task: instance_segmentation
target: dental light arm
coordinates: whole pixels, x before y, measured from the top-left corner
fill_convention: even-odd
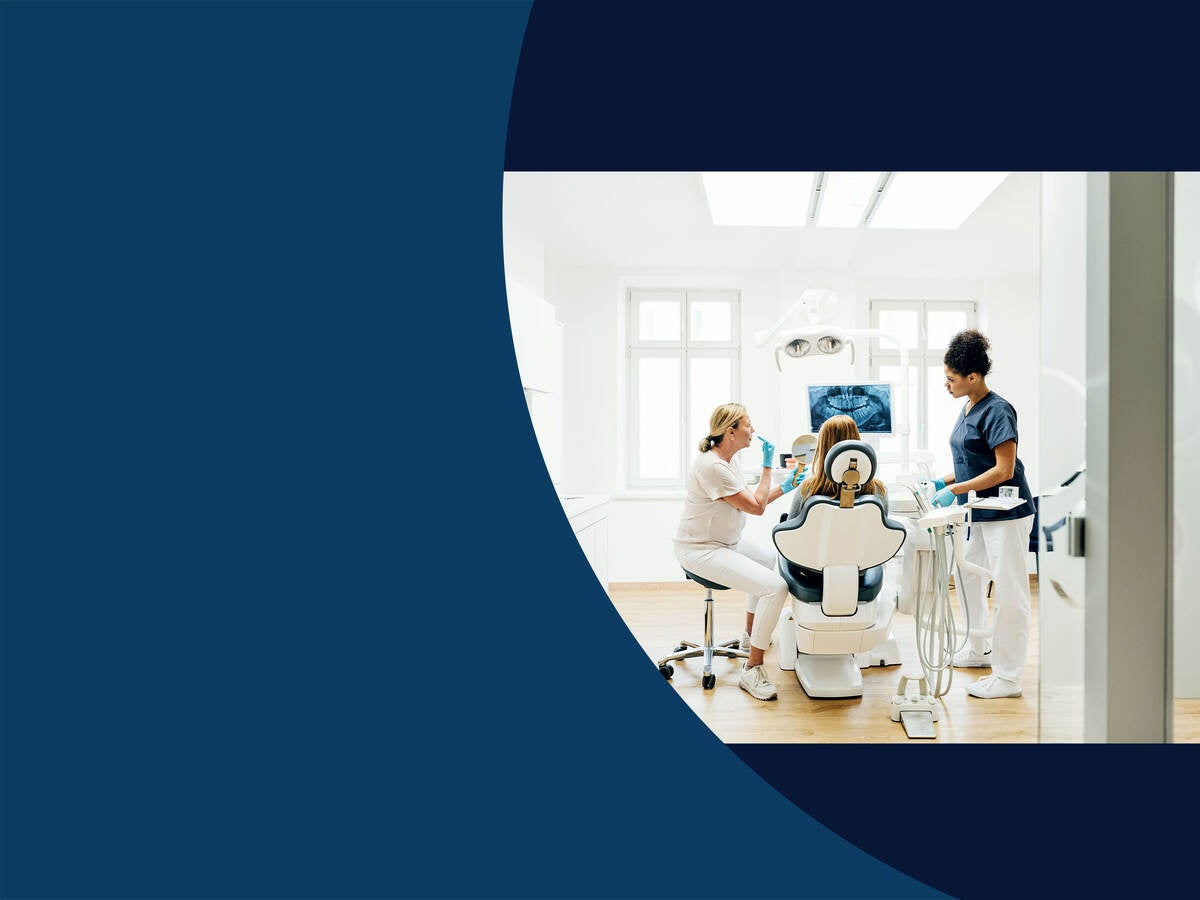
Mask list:
[[[783,325],[801,305],[808,305],[808,299],[801,297],[782,315],[770,329],[760,331],[755,334],[754,339],[755,345],[760,348],[765,347]]]
[[[769,330],[756,332],[754,340],[757,347],[765,347],[797,310],[804,307],[808,312],[808,323],[815,328],[822,316],[822,310],[826,316],[831,315],[831,305],[836,307],[837,295],[832,289],[826,286],[815,286],[806,289]]]

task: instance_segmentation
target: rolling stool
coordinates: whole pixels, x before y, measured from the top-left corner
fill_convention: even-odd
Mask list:
[[[684,569],[686,578],[695,581],[706,589],[705,600],[704,635],[702,645],[682,640],[673,653],[665,657],[658,662],[659,671],[669,680],[674,673],[673,661],[703,656],[704,662],[702,685],[705,690],[715,686],[715,675],[712,671],[712,661],[714,656],[722,656],[734,659],[747,659],[750,653],[737,649],[741,639],[730,640],[717,645],[713,643],[714,611],[713,591],[729,590],[727,587],[705,579]]]

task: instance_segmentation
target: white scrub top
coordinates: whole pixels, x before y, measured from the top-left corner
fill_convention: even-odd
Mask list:
[[[721,499],[742,492],[746,486],[742,473],[711,450],[697,455],[685,480],[686,498],[674,541],[678,545],[690,546],[708,544],[733,547],[739,542],[746,518],[745,513]]]

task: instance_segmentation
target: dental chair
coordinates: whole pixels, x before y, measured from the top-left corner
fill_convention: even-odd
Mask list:
[[[824,460],[825,473],[839,488],[838,498],[816,495],[805,499],[795,515],[775,526],[771,534],[779,555],[779,570],[792,596],[791,608],[782,619],[777,647],[780,669],[793,670],[807,695],[814,698],[858,697],[864,692],[858,654],[871,653],[888,640],[896,603],[891,592],[882,595],[883,566],[898,553],[906,538],[905,528],[886,517],[882,500],[872,495],[859,495],[860,487],[871,480],[877,468],[873,449],[862,441],[842,441],[832,447]]]

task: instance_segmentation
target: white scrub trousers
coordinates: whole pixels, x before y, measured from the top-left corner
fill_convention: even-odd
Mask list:
[[[777,570],[777,552],[746,541],[740,541],[733,549],[714,544],[694,545],[675,545],[676,557],[681,566],[694,574],[732,589],[745,591],[747,595],[747,611],[754,613],[754,626],[749,640],[753,647],[765,650],[769,646],[772,633],[777,625],[788,591],[787,585]]]
[[[966,560],[993,572],[992,598],[995,611],[991,643],[991,665],[993,674],[1019,685],[1027,656],[1031,616],[1031,596],[1026,561],[1034,515],[1018,519],[972,523],[964,554]],[[986,579],[976,574],[956,571],[955,576],[963,593],[969,614],[971,631],[987,628]],[[969,637],[969,646],[976,653],[983,654],[988,648],[988,639],[982,635]]]

